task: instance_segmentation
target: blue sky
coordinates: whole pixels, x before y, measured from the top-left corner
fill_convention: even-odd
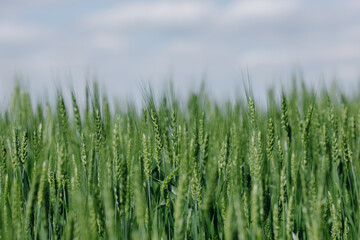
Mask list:
[[[293,71],[302,71],[308,84],[318,87],[323,83],[328,84],[335,78],[344,89],[357,89],[360,73],[360,4],[355,1],[342,2],[330,1],[322,1],[315,3],[311,1],[227,1],[221,4],[210,1],[73,1],[20,0],[16,1],[0,1],[0,82],[3,86],[0,92],[2,99],[8,98],[16,75],[21,76],[26,87],[36,94],[50,95],[59,84],[82,92],[87,77],[96,75],[101,85],[110,95],[122,98],[130,97],[137,98],[141,97],[140,82],[151,83],[154,87],[163,86],[166,80],[172,78],[178,90],[184,92],[196,88],[204,78],[210,92],[217,97],[233,98],[241,87],[249,72],[255,93],[260,99],[270,85],[287,84]]]

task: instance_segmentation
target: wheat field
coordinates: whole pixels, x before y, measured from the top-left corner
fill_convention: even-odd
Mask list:
[[[125,107],[116,104],[113,111],[106,95],[101,95],[96,84],[85,89],[86,100],[84,106],[78,105],[77,95],[73,91],[69,100],[62,93],[58,92],[56,104],[40,103],[34,106],[28,92],[16,86],[9,108],[2,111],[0,122],[0,239],[360,239],[359,189],[360,167],[360,97],[349,97],[338,92],[331,94],[325,91],[317,92],[300,84],[281,94],[268,93],[266,107],[258,105],[250,93],[245,101],[225,102],[214,101],[203,90],[190,94],[188,99],[179,99],[170,93],[155,97],[149,90],[144,95],[144,108],[139,109],[130,103]]]

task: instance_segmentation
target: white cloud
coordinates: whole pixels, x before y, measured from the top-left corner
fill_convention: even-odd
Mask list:
[[[104,30],[109,29],[120,31],[127,29],[133,31],[166,29],[169,28],[178,29],[182,27],[198,30],[202,28],[221,28],[225,27],[238,28],[239,24],[244,25],[250,25],[256,22],[267,22],[285,18],[299,8],[299,4],[295,1],[290,2],[282,0],[269,1],[259,0],[253,1],[234,1],[222,6],[217,6],[210,1],[158,1],[150,3],[148,2],[120,4],[111,7],[111,8],[101,10],[84,18],[82,22],[83,26],[91,29],[95,28]]]
[[[179,1],[169,2],[162,1],[164,2],[152,2],[154,3],[147,2],[127,4],[120,4],[109,9],[96,13],[84,20],[84,24],[90,27],[108,27],[112,28],[117,27],[129,28],[136,27],[142,28],[143,27],[149,27],[158,28],[164,26],[180,25],[180,26],[192,24],[194,21],[205,20],[209,15],[209,5],[199,2],[191,2],[187,1],[183,2]]]
[[[39,39],[45,34],[43,30],[36,26],[28,25],[25,23],[20,23],[22,24],[11,22],[0,21],[0,44],[10,44],[25,43],[29,43]]]
[[[280,0],[272,1],[256,0],[254,1],[240,1],[229,4],[221,16],[224,23],[231,24],[237,24],[241,23],[245,24],[249,24],[248,20],[263,21],[267,21],[287,17],[295,10],[299,7],[296,1],[286,1]]]

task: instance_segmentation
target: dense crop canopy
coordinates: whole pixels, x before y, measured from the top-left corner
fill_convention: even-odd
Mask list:
[[[303,87],[281,96],[269,95],[267,109],[258,107],[255,100],[248,95],[246,102],[225,103],[221,104],[212,103],[203,91],[191,95],[186,103],[173,96],[155,99],[150,93],[145,94],[145,107],[141,112],[133,107],[112,111],[105,96],[100,96],[96,83],[91,91],[87,87],[85,107],[78,105],[76,94],[72,93],[70,99],[65,99],[60,92],[55,106],[39,104],[34,112],[28,93],[16,88],[9,109],[3,111],[0,123],[0,237],[4,239],[205,239],[360,239],[360,200],[359,196],[360,160],[360,105],[358,99],[330,96],[325,92],[317,95]]]

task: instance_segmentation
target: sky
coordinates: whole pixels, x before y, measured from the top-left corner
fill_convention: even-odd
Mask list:
[[[52,97],[57,88],[72,88],[82,94],[87,80],[97,79],[102,89],[113,97],[123,99],[131,98],[141,102],[141,86],[149,83],[156,89],[165,89],[171,79],[180,95],[198,88],[203,80],[206,84],[209,94],[215,98],[234,98],[244,94],[243,87],[244,82],[250,83],[257,98],[263,98],[269,86],[286,86],[294,73],[303,76],[308,85],[318,88],[335,80],[342,88],[350,90],[358,89],[360,73],[360,3],[356,1],[288,1],[279,0],[269,1],[151,1],[35,0],[31,1],[30,0],[0,1],[0,99],[9,99],[15,79],[20,79],[24,87],[39,99],[45,96]]]

